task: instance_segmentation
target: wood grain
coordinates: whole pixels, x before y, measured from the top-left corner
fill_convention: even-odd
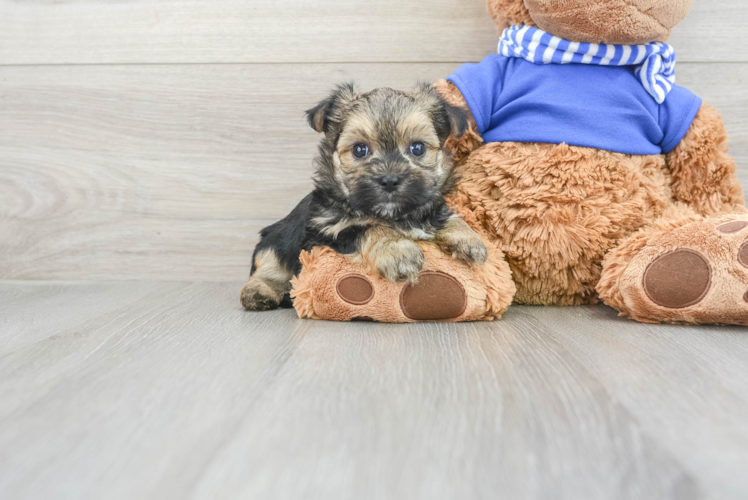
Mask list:
[[[0,0],[0,64],[202,63],[417,62],[460,61],[478,58],[495,49],[498,39],[497,29],[485,10],[485,3],[479,0],[412,0],[408,1],[324,0],[305,1],[287,0],[223,0],[219,2],[184,0],[161,2],[139,0],[124,2],[78,1],[20,3],[12,0]]]
[[[210,2],[191,0],[160,2],[137,0],[110,2],[99,0],[60,0],[52,2],[20,2],[16,0],[0,0],[0,64],[201,63],[416,62],[475,61],[494,51],[498,40],[497,29],[485,11],[485,0],[381,0],[374,2],[363,0],[316,0],[312,2],[293,0],[225,0]],[[748,62],[747,52],[735,48],[748,46],[748,4],[740,0],[697,0],[689,17],[675,31],[672,39],[681,62]],[[719,37],[727,43],[707,43]]]
[[[503,320],[491,323],[395,325],[329,323],[297,320],[293,312],[246,313],[238,305],[239,283],[4,283],[0,283],[0,318],[23,329],[29,340],[0,353],[0,497],[20,500],[41,498],[112,499],[252,498],[257,499],[493,498],[622,499],[746,498],[748,490],[745,472],[748,456],[748,339],[745,328],[696,328],[644,325],[621,319],[605,307],[550,308],[512,307]]]
[[[417,79],[432,80],[451,74],[457,64],[430,64],[77,66],[73,67],[0,67],[0,279],[107,279],[130,278],[209,280],[235,279],[248,273],[249,258],[260,228],[285,215],[310,190],[311,163],[318,137],[303,120],[303,111],[325,96],[333,82],[355,78],[365,88],[384,85],[410,89]],[[731,134],[733,148],[744,184],[748,186],[748,93],[748,64],[680,64],[678,80],[720,108]]]

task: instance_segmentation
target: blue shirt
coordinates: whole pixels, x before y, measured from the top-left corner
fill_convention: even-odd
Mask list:
[[[670,152],[678,145],[689,129],[702,103],[701,99],[683,87],[675,86],[662,104],[658,104],[635,75],[633,66],[622,67],[575,64],[534,64],[523,59],[492,54],[478,64],[470,63],[462,65],[448,79],[457,86],[466,100],[485,142],[526,142],[560,144],[588,147],[634,155],[656,155]]]

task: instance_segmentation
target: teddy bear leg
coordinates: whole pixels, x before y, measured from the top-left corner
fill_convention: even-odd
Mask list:
[[[731,324],[748,325],[748,214],[732,214],[704,219],[688,207],[678,205],[654,225],[627,238],[616,248],[608,253],[604,259],[601,279],[597,287],[600,298],[607,304],[619,310],[621,314],[642,322],[686,324]]]

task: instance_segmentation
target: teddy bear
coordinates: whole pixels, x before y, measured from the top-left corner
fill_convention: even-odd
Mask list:
[[[463,64],[451,76],[434,84],[448,103],[470,110],[469,133],[449,141],[461,179],[448,202],[490,245],[492,256],[482,269],[463,268],[435,250],[426,252],[423,284],[392,284],[334,252],[317,249],[303,257],[304,267],[294,283],[295,306],[300,317],[389,321],[498,319],[512,303],[566,306],[605,303],[633,320],[652,323],[748,325],[748,215],[733,159],[728,155],[728,135],[717,111],[685,88],[676,85],[675,49],[666,43],[671,31],[688,13],[694,0],[488,0],[488,11],[501,32],[497,51],[478,63]],[[343,280],[365,279],[367,303],[348,300]]]

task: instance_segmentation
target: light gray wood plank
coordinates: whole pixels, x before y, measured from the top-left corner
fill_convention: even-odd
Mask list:
[[[395,325],[301,321],[290,311],[246,313],[237,304],[239,283],[0,283],[0,297],[12,299],[14,307],[1,309],[8,324],[35,323],[42,334],[26,328],[40,340],[0,356],[0,497],[20,500],[41,498],[112,499],[254,498],[258,499],[417,498],[592,498],[623,499],[744,498],[748,492],[744,473],[748,452],[748,390],[742,382],[748,374],[747,328],[702,328],[643,325],[619,318],[605,307],[552,308],[512,307],[503,320],[491,323]],[[111,297],[122,297],[122,308],[86,317],[98,304],[80,298],[95,294],[107,309]],[[44,295],[48,307],[37,312],[17,306]],[[39,320],[46,309],[58,322]],[[59,316],[60,304],[69,304],[70,312]]]
[[[412,0],[408,1],[320,0],[301,2],[289,0],[225,0],[209,2],[192,0],[161,2],[134,0],[124,2],[90,1],[20,2],[13,0],[0,0],[0,64],[190,63],[347,62],[424,62],[479,60],[495,50],[498,39],[497,29],[486,13],[484,0]],[[748,4],[740,0],[697,0],[688,19],[677,27],[672,40],[682,62],[717,61],[748,61],[746,52],[735,48],[748,46]]]
[[[671,37],[668,41],[676,50],[678,61],[683,62],[748,62],[748,54],[735,54],[730,42],[735,33],[741,43],[748,42],[748,33],[745,28],[748,24],[748,3],[742,0],[695,0],[692,10],[683,22],[675,28]]]
[[[397,326],[338,324],[313,328],[298,344],[299,357],[292,357],[278,374],[277,387],[264,393],[236,431],[233,441],[218,453],[198,484],[196,498],[435,498],[443,499],[538,498],[679,498],[680,491],[696,489],[698,479],[648,435],[643,434],[628,413],[606,394],[605,388],[565,351],[563,346],[550,340],[545,329],[508,314],[505,320],[490,324]]]
[[[74,314],[56,316],[54,307],[47,311],[59,323],[37,322],[39,331],[32,335],[43,339],[0,357],[0,498],[26,499],[35,498],[186,498],[198,476],[215,453],[231,436],[233,427],[254,402],[257,392],[268,388],[275,373],[292,352],[294,343],[310,326],[285,313],[255,317],[244,314],[237,299],[240,284],[132,283],[111,284],[73,285],[34,283],[10,285],[43,291],[56,286],[58,302],[69,306]],[[14,309],[3,310],[15,323],[26,323],[45,312],[31,313]],[[102,298],[91,305],[69,299],[86,292],[95,292]],[[119,309],[106,310],[111,296],[128,296]],[[90,315],[89,307],[106,314]]]
[[[367,88],[384,85],[409,89],[417,79],[432,80],[451,74],[457,64],[242,65],[25,67],[0,67],[0,234],[0,279],[100,279],[141,278],[183,280],[235,280],[249,273],[249,258],[260,228],[285,215],[311,188],[312,161],[318,137],[304,122],[303,111],[325,96],[333,83],[353,78]],[[679,64],[678,81],[720,108],[731,135],[733,148],[744,184],[748,185],[748,121],[748,64],[714,64]]]
[[[362,0],[318,0],[301,2],[290,0],[224,0],[211,2],[190,0],[159,2],[140,0],[124,2],[78,1],[20,3],[12,0],[0,0],[0,64],[139,63],[218,63],[401,62],[461,61],[480,58],[494,50],[498,41],[497,29],[485,10],[485,3],[480,0],[411,0],[407,2],[388,0],[373,2]]]
[[[617,321],[615,310],[600,307],[583,309],[571,308],[538,308],[524,318],[529,324],[547,326],[550,337],[562,344],[609,392],[610,396],[638,421],[647,435],[658,436],[658,441],[689,470],[699,472],[705,493],[722,490],[725,497],[739,498],[748,494],[748,477],[733,475],[736,470],[748,470],[748,427],[745,423],[748,412],[748,387],[744,382],[748,376],[748,327],[693,327],[648,325]],[[721,495],[709,494],[704,496],[717,499]]]
[[[131,287],[114,287],[102,282],[83,285],[71,283],[54,282],[29,284],[22,282],[0,281],[0,357],[56,334],[62,324],[70,328],[107,318],[130,303],[144,298],[159,299],[166,293],[181,286],[178,284],[155,284],[142,296],[134,295]]]

